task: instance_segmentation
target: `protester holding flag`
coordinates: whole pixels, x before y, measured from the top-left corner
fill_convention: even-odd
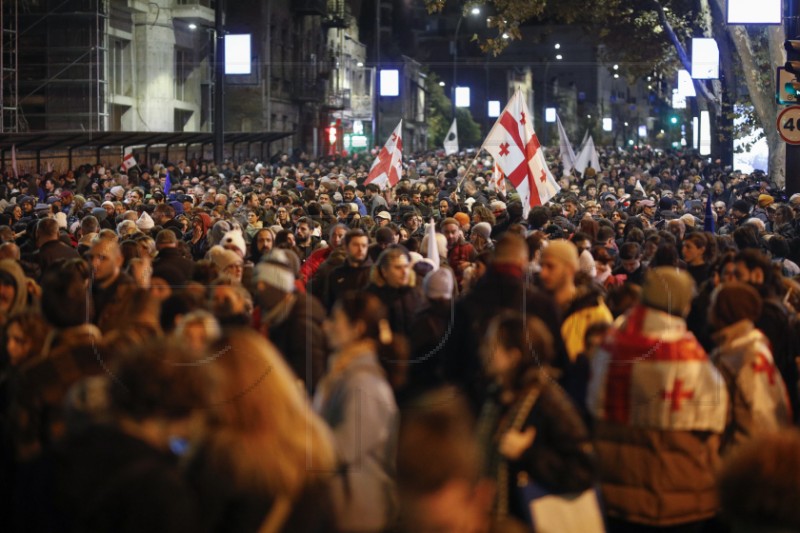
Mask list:
[[[560,187],[548,169],[541,146],[532,126],[532,117],[519,89],[511,99],[484,141],[482,148],[490,153],[498,166],[516,189],[523,206],[523,218],[527,218],[528,213],[532,207],[543,205],[560,191]]]

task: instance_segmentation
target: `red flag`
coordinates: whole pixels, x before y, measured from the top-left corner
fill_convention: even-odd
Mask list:
[[[522,97],[521,92],[517,91],[506,106],[484,142],[483,147],[492,155],[496,164],[516,189],[523,206],[523,216],[526,217],[531,207],[543,205],[560,191],[560,187],[548,169],[540,144],[532,126],[530,113]]]
[[[402,172],[402,120],[401,120],[377,156],[373,163],[368,176],[365,182],[367,184],[374,182],[384,189],[386,186],[393,187],[399,182]]]

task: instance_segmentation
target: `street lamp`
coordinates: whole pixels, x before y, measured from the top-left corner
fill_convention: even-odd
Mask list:
[[[456,115],[455,90],[457,86],[457,73],[458,51],[458,38],[461,25],[464,19],[464,14],[463,10],[457,22],[457,23],[452,44],[453,66],[453,72],[451,89],[452,117],[455,121]],[[471,14],[475,16],[480,14],[480,8],[474,6],[470,11]]]

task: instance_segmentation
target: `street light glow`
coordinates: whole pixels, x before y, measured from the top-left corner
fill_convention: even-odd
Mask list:
[[[613,70],[615,70],[615,71],[619,69],[619,65],[618,64],[614,64],[616,65],[613,65]]]
[[[503,39],[509,39],[509,37],[508,33],[503,33],[502,36]]]
[[[617,79],[619,78],[619,74],[615,73],[613,77],[615,78],[613,79]]]
[[[444,87],[445,86],[445,82],[444,81],[440,81],[439,84],[440,87]]]
[[[197,29],[197,25],[194,23],[190,23],[188,26],[189,29],[191,30],[195,30]]]
[[[554,46],[556,50],[560,49],[561,47],[560,43],[555,43],[555,46]]]
[[[557,60],[562,60],[563,58],[564,57],[560,54],[557,54],[556,57]]]
[[[478,7],[473,7],[471,10],[471,14],[474,15],[479,15],[480,13],[480,8]]]
[[[364,66],[364,63],[360,61],[358,61],[356,65],[356,66],[360,68]]]

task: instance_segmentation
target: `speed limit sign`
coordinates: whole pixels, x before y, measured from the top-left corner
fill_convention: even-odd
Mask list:
[[[778,115],[777,124],[777,128],[780,136],[786,143],[794,145],[800,145],[800,106],[790,106],[785,109]]]

